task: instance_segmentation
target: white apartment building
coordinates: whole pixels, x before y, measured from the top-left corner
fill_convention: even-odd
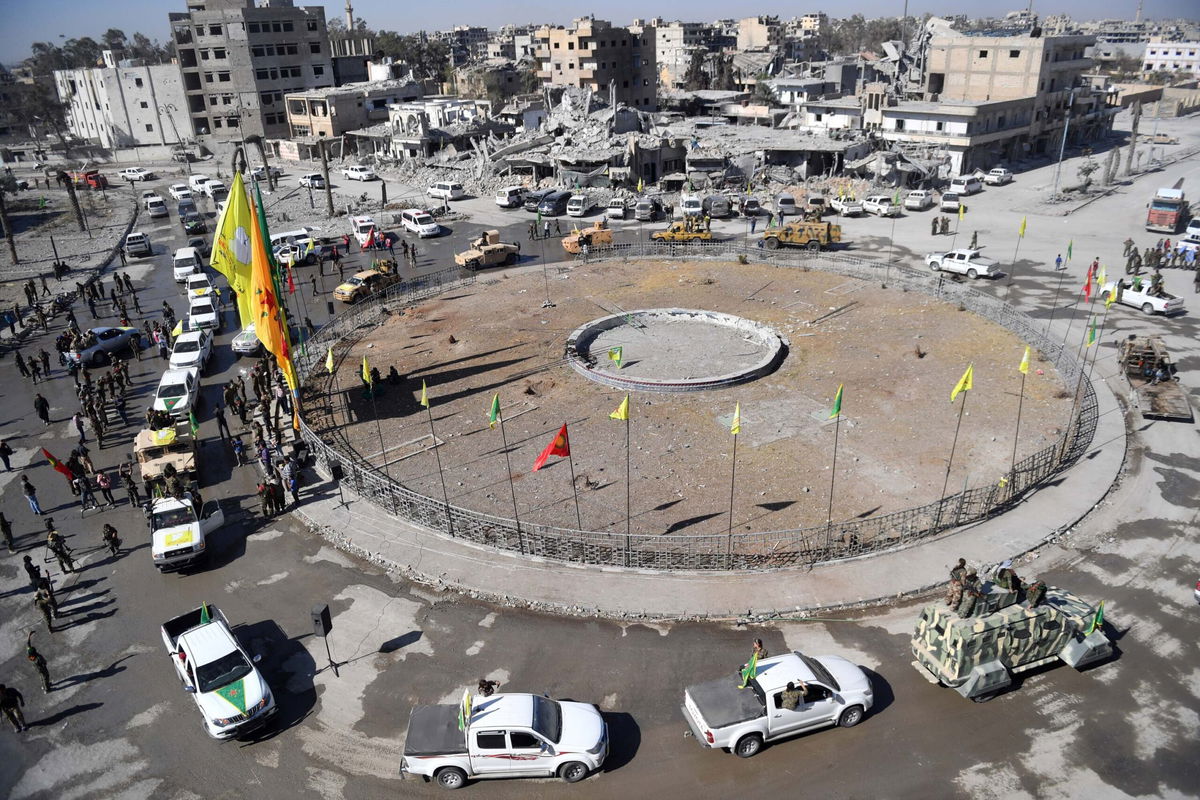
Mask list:
[[[1200,78],[1200,42],[1165,42],[1152,40],[1146,47],[1142,69],[1147,73],[1162,71],[1186,71]]]

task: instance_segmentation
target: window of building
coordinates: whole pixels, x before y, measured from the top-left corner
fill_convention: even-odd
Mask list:
[[[315,32],[319,30],[319,27],[317,21],[311,19],[306,21],[307,29],[310,32]]]
[[[1005,127],[1006,120],[1006,116],[1000,115],[997,122],[997,127],[1001,129]]]
[[[567,67],[570,71],[575,69],[575,63],[573,62],[569,62]]]
[[[219,128],[223,127],[222,119],[218,117],[213,119],[213,128]]]
[[[226,118],[226,123],[227,127],[235,128],[239,127],[240,123],[239,118],[235,116],[231,116]]]
[[[148,103],[145,101],[140,101],[140,107],[144,109],[148,109]]]
[[[568,42],[568,46],[567,49],[570,50],[574,50],[575,48],[575,43],[573,42]]]
[[[218,82],[230,82],[230,73],[226,71],[218,72]]]
[[[201,60],[209,60],[210,56],[210,51],[207,49],[200,49],[199,52]]]
[[[945,122],[939,121],[935,123],[935,130],[940,132],[944,131],[945,127]]]
[[[301,136],[306,137],[310,135],[310,128],[307,126],[297,125],[293,125],[292,128],[295,136]]]
[[[988,58],[989,50],[979,50],[978,53],[978,58]]]
[[[252,57],[260,58],[265,56],[266,48],[260,45],[251,47]]]
[[[151,124],[145,124],[145,128],[146,132],[153,132],[153,125]]]
[[[232,101],[233,99],[232,95],[225,94],[221,96],[221,101],[222,105],[232,105]]]
[[[310,49],[310,53],[315,54],[321,54],[321,46],[319,42],[309,42]]]
[[[556,41],[556,42],[553,43],[553,48],[555,49],[559,49],[560,47],[560,43]]]
[[[556,62],[554,65],[555,70],[560,71],[562,70],[562,66],[561,63]]]
[[[324,66],[320,65],[313,65],[313,76],[324,76]]]
[[[213,58],[218,59],[224,59],[226,56],[226,50],[223,48],[214,48],[213,53]]]
[[[256,33],[260,32],[260,24],[256,22],[247,23],[247,31],[251,33]]]
[[[269,69],[257,69],[255,73],[256,79],[261,80],[267,80],[269,77]]]
[[[816,123],[817,122],[821,122],[823,119],[823,113],[817,113],[814,115]]]
[[[1009,50],[1009,58],[1019,58],[1020,54],[1020,50]]]
[[[218,98],[215,94],[208,97],[208,101],[210,106],[216,106],[218,102]]]
[[[642,82],[642,83],[644,87],[648,86],[648,79],[646,79],[644,78]]]
[[[282,24],[282,28],[283,32],[292,32],[294,28],[292,21],[284,21]]]
[[[282,31],[281,23],[277,22],[273,22],[275,23],[271,23],[271,30],[277,33]]]
[[[903,131],[905,128],[905,120],[901,119],[897,119],[895,122],[895,131]]]
[[[207,84],[213,82],[213,73],[205,72],[204,75],[204,79]]]
[[[135,86],[139,88],[143,88],[143,79],[141,78],[135,78]]]
[[[223,34],[223,30],[221,25],[210,25],[208,31],[210,36],[219,36]]]
[[[623,81],[623,88],[629,88],[629,82],[630,81],[627,80]]]
[[[285,49],[287,55],[298,55],[298,45],[293,43],[294,44],[286,44]]]

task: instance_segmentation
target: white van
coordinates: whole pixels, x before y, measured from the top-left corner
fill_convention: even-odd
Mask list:
[[[357,216],[352,218],[351,222],[353,234],[360,246],[366,244],[373,231],[378,231],[376,224],[372,217],[368,216]]]
[[[175,251],[172,260],[173,279],[178,283],[184,283],[190,276],[202,272],[202,264],[201,257],[197,249],[193,247],[184,247]]]
[[[271,250],[286,244],[297,244],[306,250],[308,242],[314,237],[312,235],[321,229],[315,227],[305,226],[297,230],[287,231],[270,235],[270,240]]]
[[[700,217],[703,213],[703,207],[701,197],[694,195],[681,195],[678,210],[679,216],[684,217]]]
[[[590,199],[586,193],[578,193],[571,196],[568,201],[567,208],[567,215],[574,217],[581,217],[585,216],[592,206]]]
[[[404,229],[422,238],[439,235],[441,227],[426,210],[419,209],[405,209],[400,216],[401,225]]]
[[[515,208],[522,207],[527,193],[524,187],[520,186],[508,186],[498,190],[495,197],[495,201],[497,205],[503,208]]]
[[[967,176],[960,176],[952,179],[948,191],[960,195],[971,195],[982,191],[983,186],[979,178],[972,175]]]

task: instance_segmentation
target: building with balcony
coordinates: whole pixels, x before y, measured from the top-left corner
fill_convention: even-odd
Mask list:
[[[536,52],[539,69],[537,74],[543,85],[576,87],[590,89],[599,96],[644,111],[657,110],[656,35],[653,25],[622,27],[615,27],[606,21],[585,17],[573,21],[571,27],[542,27],[535,32]]]
[[[66,107],[67,128],[73,136],[111,150],[143,146],[183,144],[193,137],[191,118],[188,112],[178,67],[174,63],[149,65],[140,60],[120,59],[120,52],[103,51],[104,67],[54,71],[54,81],[58,98]]]
[[[188,13],[169,13],[188,115],[197,134],[219,140],[234,140],[253,134],[270,138],[285,138],[291,134],[284,102],[285,94],[333,86],[335,81],[323,6],[295,6],[291,0],[268,0],[257,6],[254,0],[187,0]]]
[[[335,138],[388,119],[390,105],[419,100],[424,95],[420,83],[405,81],[381,81],[355,84],[286,94],[284,99],[292,139]]]

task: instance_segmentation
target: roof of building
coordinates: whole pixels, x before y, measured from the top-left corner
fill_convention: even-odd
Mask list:
[[[342,94],[367,94],[375,92],[386,92],[416,85],[419,89],[419,84],[405,79],[386,79],[378,81],[370,81],[346,84],[340,86],[326,87],[286,92],[284,96],[291,97],[296,96],[319,97],[325,97]]]

